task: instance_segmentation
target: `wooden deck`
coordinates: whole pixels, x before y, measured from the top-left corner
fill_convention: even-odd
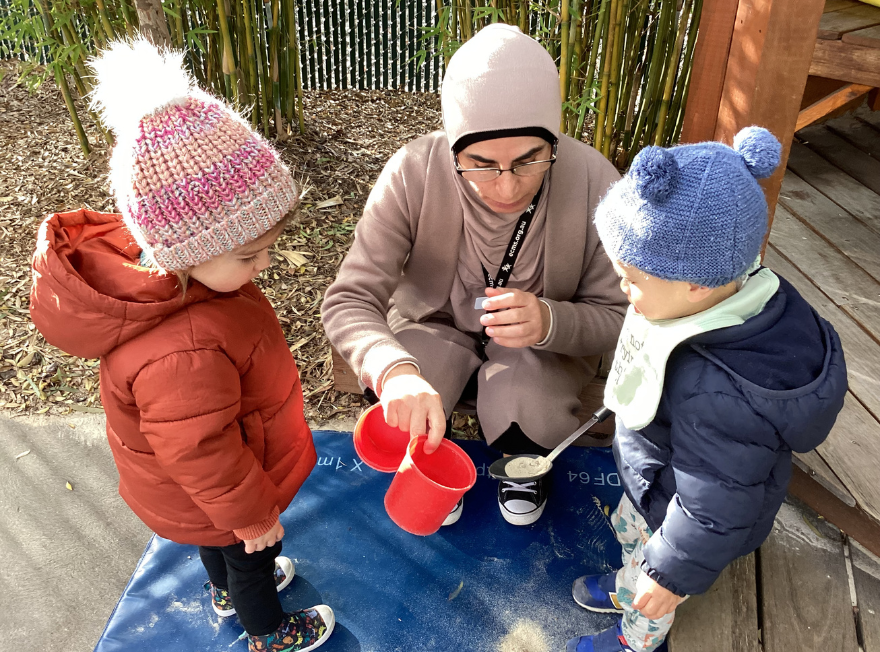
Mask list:
[[[799,131],[792,149],[764,262],[789,280],[839,332],[846,354],[850,388],[843,411],[827,441],[814,453],[798,458],[798,465],[844,506],[860,514],[865,534],[838,516],[833,506],[818,508],[821,513],[878,553],[880,526],[880,329],[880,112],[862,111]]]
[[[787,502],[782,508],[769,538],[757,552],[734,561],[706,594],[693,597],[679,607],[669,639],[669,652],[860,652],[880,652],[880,559],[801,503]]]

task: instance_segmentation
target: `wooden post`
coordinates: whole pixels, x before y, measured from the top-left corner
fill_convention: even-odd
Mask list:
[[[161,47],[171,47],[171,39],[167,23],[162,6],[161,0],[135,0],[135,4],[140,27],[140,32],[151,42],[155,45]]]
[[[690,86],[681,137],[683,143],[707,141],[714,138],[720,100],[724,85],[724,79],[739,0],[704,0],[703,7],[692,67]]]
[[[771,131],[782,144],[781,165],[775,174],[762,182],[768,202],[771,224],[777,201],[815,45],[819,22],[826,0],[740,0],[731,41],[714,138],[729,144],[740,129],[750,125],[762,126]]]

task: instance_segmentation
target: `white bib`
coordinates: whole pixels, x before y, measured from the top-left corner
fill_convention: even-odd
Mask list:
[[[698,334],[741,324],[762,311],[779,287],[779,279],[771,270],[763,268],[748,279],[737,293],[711,308],[693,315],[676,319],[650,321],[629,306],[615,353],[614,363],[606,384],[604,400],[605,406],[614,411],[628,429],[639,430],[651,423],[655,416],[663,390],[666,364],[670,355],[677,345]]]

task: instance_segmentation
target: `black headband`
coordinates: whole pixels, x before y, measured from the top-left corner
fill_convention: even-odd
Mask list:
[[[558,139],[550,132],[546,129],[541,127],[524,127],[526,128],[507,129],[481,132],[464,135],[456,141],[452,148],[454,153],[459,153],[469,146],[475,143],[502,138],[528,136],[532,136],[541,138],[552,144],[556,143]]]

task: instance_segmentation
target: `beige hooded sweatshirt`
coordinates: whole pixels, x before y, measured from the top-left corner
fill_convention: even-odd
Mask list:
[[[538,43],[514,27],[498,24],[485,28],[455,53],[445,76],[441,96],[445,131],[435,132],[408,143],[389,160],[371,192],[350,249],[333,284],[328,288],[322,308],[323,322],[329,339],[357,374],[363,384],[378,391],[383,375],[396,364],[418,361],[397,341],[387,323],[387,310],[393,302],[402,317],[418,323],[441,311],[453,314],[458,329],[479,332],[478,312],[473,309],[474,298],[482,294],[480,262],[495,275],[518,216],[501,216],[490,211],[454,169],[452,147],[461,137],[488,132],[539,127],[559,138],[557,161],[546,174],[541,201],[515,265],[509,286],[536,293],[551,309],[551,331],[538,348],[570,356],[598,355],[614,348],[624,318],[626,301],[591,220],[596,206],[610,185],[620,177],[614,167],[593,148],[559,133],[561,110],[558,75],[551,57]]]

